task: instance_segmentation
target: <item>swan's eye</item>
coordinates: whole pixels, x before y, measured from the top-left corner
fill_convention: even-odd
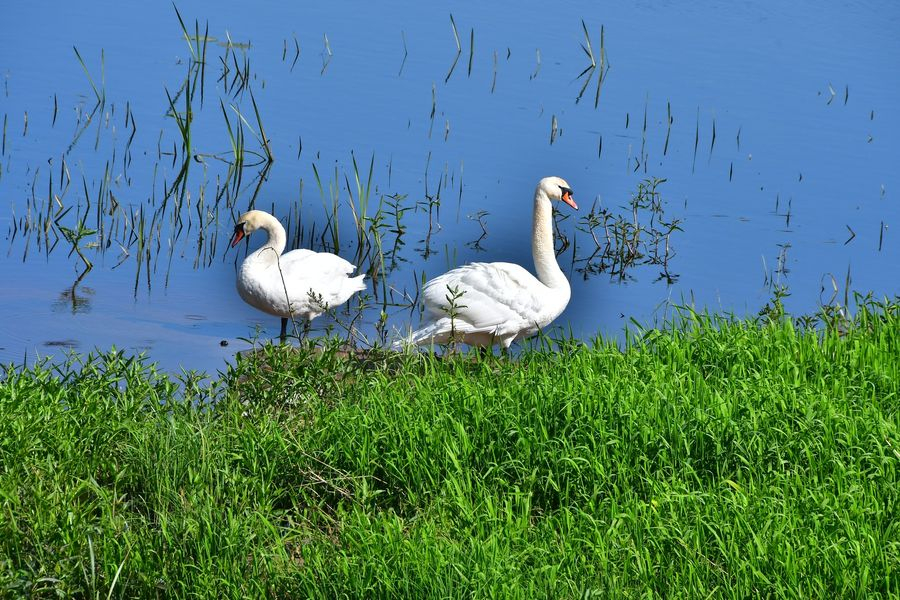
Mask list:
[[[562,186],[558,186],[560,187],[562,197],[565,198],[566,196],[570,197],[574,195],[574,193],[570,188]]]
[[[234,232],[236,235],[239,231],[242,235],[244,232],[244,227],[245,223],[241,221],[241,223],[236,224],[234,228]]]

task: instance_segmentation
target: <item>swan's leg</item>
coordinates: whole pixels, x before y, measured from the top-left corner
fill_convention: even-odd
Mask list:
[[[281,328],[279,337],[282,344],[286,341],[286,333],[288,318],[281,318]]]

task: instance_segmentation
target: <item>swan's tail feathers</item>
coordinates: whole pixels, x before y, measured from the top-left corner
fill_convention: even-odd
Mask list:
[[[406,337],[396,341],[392,344],[392,348],[399,349],[416,346],[435,346],[453,343],[462,343],[472,347],[491,347],[497,344],[502,344],[507,349],[516,337],[515,333],[499,331],[497,327],[476,327],[469,323],[458,319],[453,321],[445,316],[417,330],[412,332]]]
[[[450,319],[446,318],[441,318],[436,321],[429,324],[417,330],[409,332],[409,335],[392,343],[392,349],[398,349],[409,348],[417,346],[427,346],[431,345],[436,346],[450,342],[454,335],[461,337],[472,328],[466,323],[459,321],[455,322],[455,328],[451,326]]]
[[[347,292],[348,296],[354,293],[367,290],[367,286],[365,282],[364,283],[365,275],[361,274],[355,277],[348,278],[346,282],[344,287],[346,292]]]
[[[396,351],[400,351],[412,348],[414,346],[411,335],[394,340],[391,344],[391,350]]]
[[[365,275],[358,275],[360,276],[344,278],[338,289],[334,294],[333,301],[330,305],[338,305],[348,301],[357,292],[365,291],[368,288],[364,281]]]
[[[440,330],[438,323],[432,323],[432,324],[414,331],[410,331],[406,336],[394,341],[391,346],[393,350],[397,350],[410,349],[427,343],[433,339]]]

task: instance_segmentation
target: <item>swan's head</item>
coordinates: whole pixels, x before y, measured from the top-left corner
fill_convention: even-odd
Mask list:
[[[553,176],[541,179],[538,185],[538,189],[544,192],[548,198],[554,201],[562,201],[577,210],[578,207],[574,200],[574,193],[567,182],[563,178]]]
[[[269,217],[268,213],[257,210],[251,210],[241,215],[238,220],[234,228],[234,232],[230,247],[236,246],[245,236],[249,236],[254,231],[261,227],[263,222]]]

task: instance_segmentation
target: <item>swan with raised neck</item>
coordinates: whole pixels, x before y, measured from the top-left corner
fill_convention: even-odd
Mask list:
[[[397,344],[430,345],[454,341],[483,347],[500,344],[507,349],[513,341],[533,335],[548,325],[562,313],[570,300],[571,288],[556,259],[554,248],[552,211],[554,202],[561,201],[576,209],[572,189],[564,179],[557,177],[545,177],[539,181],[534,194],[532,234],[532,252],[537,278],[519,265],[505,262],[473,263],[452,270],[429,281],[423,289],[422,300],[425,311],[422,326]]]

